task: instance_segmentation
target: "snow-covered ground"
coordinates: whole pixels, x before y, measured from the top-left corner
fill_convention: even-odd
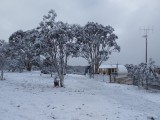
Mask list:
[[[13,73],[5,73],[6,81],[0,81],[0,120],[63,120],[147,120],[147,116],[151,116],[155,117],[159,120],[160,118],[160,91],[147,91],[143,89],[139,89],[135,86],[132,86],[116,84],[103,82],[103,77],[96,76],[94,80],[90,79],[86,76],[76,75],[66,75],[65,80],[65,88],[53,88],[53,78],[50,77],[50,75],[44,75],[40,76],[40,72],[34,71],[35,72]],[[105,76],[104,80],[107,78]]]

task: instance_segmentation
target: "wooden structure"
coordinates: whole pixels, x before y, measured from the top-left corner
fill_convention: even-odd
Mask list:
[[[120,65],[116,64],[118,65],[101,65],[99,68],[99,74],[113,75],[116,75],[114,74],[119,75],[127,75],[128,73],[128,72],[125,66],[124,65]]]
[[[98,72],[100,73],[98,74],[104,74],[109,75],[117,73],[118,69],[116,66],[110,65],[101,65],[99,68]]]

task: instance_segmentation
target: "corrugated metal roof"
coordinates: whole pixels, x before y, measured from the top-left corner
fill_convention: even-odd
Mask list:
[[[125,66],[123,65],[118,65],[118,73],[128,73],[128,72]],[[101,64],[99,68],[103,68],[101,69],[106,68],[117,68],[117,65],[106,65],[102,64],[102,66]]]
[[[99,69],[100,68],[117,68],[117,66],[115,65],[100,65]]]

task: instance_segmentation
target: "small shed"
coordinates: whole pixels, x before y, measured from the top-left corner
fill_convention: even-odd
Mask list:
[[[118,65],[100,65],[99,69],[99,73],[101,74],[105,74],[109,75],[113,74],[122,75],[127,75],[128,73],[127,69],[124,65],[120,65],[116,64]]]

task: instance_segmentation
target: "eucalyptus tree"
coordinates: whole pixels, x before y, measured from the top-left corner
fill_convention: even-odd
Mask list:
[[[34,60],[35,62],[36,52],[36,48],[35,44],[39,36],[39,34],[38,30],[34,29],[31,30],[25,31],[19,30],[15,32],[9,37],[10,53],[12,59],[14,64],[16,63],[16,65],[11,65],[14,66],[18,66],[16,67],[21,68],[23,69],[25,66],[26,70],[31,71],[32,67],[32,64]],[[16,61],[18,62],[15,62]]]
[[[67,61],[67,57],[70,55],[69,51],[71,44],[70,40],[74,38],[73,37],[71,27],[70,25],[61,21],[55,21],[55,19],[57,15],[54,10],[50,10],[47,15],[43,17],[43,21],[40,24],[39,30],[42,35],[42,42],[43,54],[47,59],[48,57],[50,62],[51,60],[51,65],[57,73],[60,79],[60,86],[63,87],[64,85],[64,76],[66,67],[65,66],[65,61]]]
[[[9,65],[10,63],[10,68],[12,71],[19,70],[21,72],[22,70],[25,66],[25,59],[24,59],[25,57],[23,48],[24,48],[23,40],[25,35],[25,32],[21,30],[19,30],[15,32],[9,37],[9,47],[8,52],[10,56],[10,61]]]
[[[39,31],[37,29],[33,29],[31,30],[25,31],[25,35],[23,39],[23,50],[22,48],[23,52],[25,61],[25,66],[28,71],[31,71],[33,63],[35,64],[35,63],[39,64],[37,63],[41,61],[37,61],[38,59],[36,58],[40,56],[39,55],[37,52],[37,48],[36,44],[38,40],[39,36]]]
[[[0,40],[0,69],[1,71],[0,80],[3,80],[4,79],[3,75],[4,77],[4,69],[6,64],[7,58],[7,53],[8,45],[4,40]]]
[[[76,24],[71,24],[73,25],[69,25],[67,31],[66,30],[67,34],[68,38],[67,36],[67,42],[65,48],[65,72],[67,68],[67,63],[69,55],[71,57],[80,57],[80,51],[81,45],[79,44],[80,40],[81,38],[82,40],[82,27],[80,25]]]
[[[104,26],[100,24],[92,22],[89,22],[83,27],[82,38],[80,39],[79,40],[81,44],[81,53],[82,57],[86,59],[91,67],[91,73],[93,74],[98,72],[98,69],[99,67],[102,63],[103,62],[109,59],[109,55],[110,56],[112,52],[119,51],[120,51],[120,45],[119,47],[115,39],[118,39],[117,35],[113,34],[114,30],[111,26]]]

